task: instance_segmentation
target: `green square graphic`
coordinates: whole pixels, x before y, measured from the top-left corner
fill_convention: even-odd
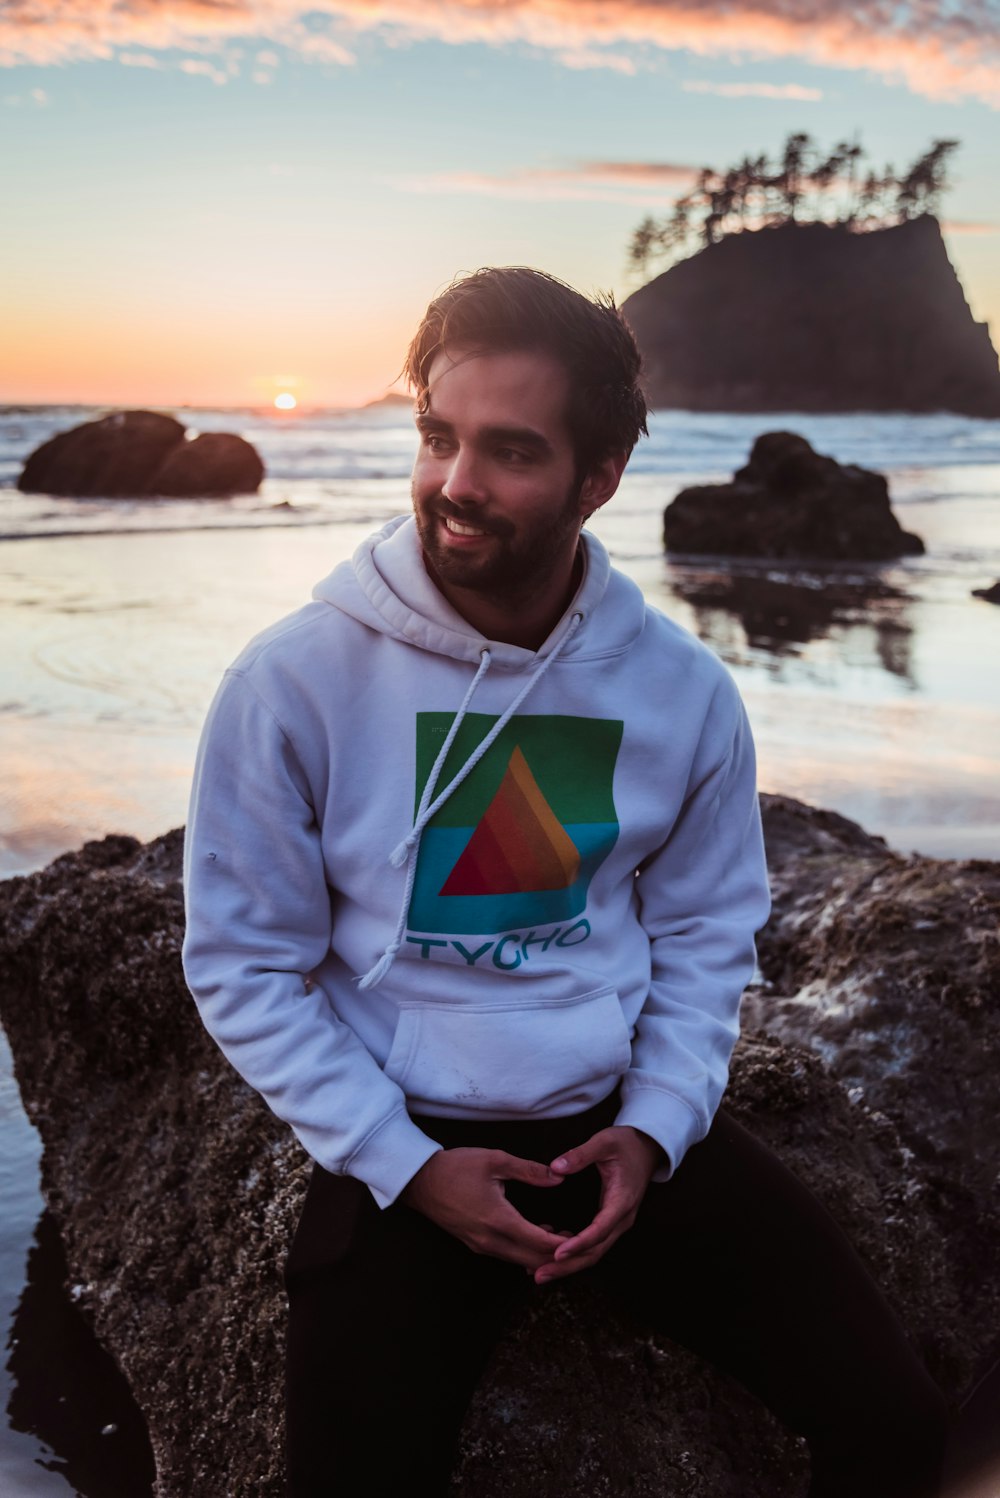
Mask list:
[[[517,928],[545,925],[579,915],[585,909],[591,878],[614,846],[620,832],[613,797],[613,777],[623,732],[623,721],[559,715],[515,715],[471,772],[423,831],[407,928],[424,933],[494,934]],[[454,718],[452,713],[419,713],[416,718],[416,806]],[[496,716],[468,713],[461,725],[434,789],[438,795],[459,772],[496,723]]]

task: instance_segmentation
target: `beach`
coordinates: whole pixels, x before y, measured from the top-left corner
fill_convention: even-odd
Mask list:
[[[901,851],[956,858],[997,858],[1000,838],[1000,609],[971,596],[1000,576],[1000,423],[950,416],[738,416],[657,412],[615,499],[592,523],[616,564],[637,581],[648,599],[706,640],[731,669],[744,696],[757,742],[761,787],[841,812]],[[320,413],[287,419],[247,412],[177,413],[198,428],[239,430],[257,445],[269,468],[261,494],[234,501],[71,501],[19,495],[14,487],[21,460],[39,440],[93,413],[52,408],[0,411],[0,710],[4,726],[0,799],[0,876],[25,874],[80,843],[117,831],[148,839],[183,823],[199,729],[221,673],[251,635],[307,600],[316,581],[349,555],[368,532],[407,508],[413,436],[406,409],[388,407],[360,413]],[[772,566],[664,558],[660,538],[663,506],[686,484],[726,479],[743,463],[758,432],[779,429],[801,432],[822,452],[886,472],[896,514],[926,545],[925,554],[891,564]],[[13,1313],[38,1207],[38,1145],[18,1114],[7,1070],[3,1082],[5,1240],[0,1248],[3,1313]],[[41,1470],[15,1432],[0,1447],[0,1478],[10,1495],[68,1491],[64,1478]]]

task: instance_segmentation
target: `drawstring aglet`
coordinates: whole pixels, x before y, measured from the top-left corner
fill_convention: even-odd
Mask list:
[[[401,868],[407,863],[414,840],[412,836],[408,836],[391,853],[389,859],[390,864],[395,868]]]
[[[387,974],[393,965],[395,957],[400,948],[400,944],[397,940],[388,946],[376,964],[365,974],[357,980],[359,988],[366,991],[378,985]]]

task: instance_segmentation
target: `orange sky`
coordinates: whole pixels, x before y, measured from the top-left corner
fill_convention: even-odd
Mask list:
[[[1000,28],[983,11],[934,0],[892,7],[793,0],[448,0],[415,7],[383,0],[234,0],[223,8],[204,0],[26,0],[0,17],[0,127],[6,144],[8,217],[0,241],[0,401],[236,405],[269,401],[286,384],[305,404],[354,403],[378,396],[395,380],[409,333],[429,297],[459,271],[490,263],[536,263],[585,289],[631,290],[625,245],[642,215],[663,211],[700,165],[726,165],[747,150],[777,152],[786,133],[805,128],[824,147],[860,132],[873,164],[907,165],[935,138],[961,139],[948,208],[950,249],[975,313],[1000,331],[1000,266],[995,162],[1000,156]]]

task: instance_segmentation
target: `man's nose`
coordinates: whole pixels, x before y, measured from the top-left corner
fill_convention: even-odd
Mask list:
[[[482,463],[476,453],[466,448],[459,448],[453,455],[441,490],[442,496],[457,504],[481,501],[485,496],[484,479]]]

